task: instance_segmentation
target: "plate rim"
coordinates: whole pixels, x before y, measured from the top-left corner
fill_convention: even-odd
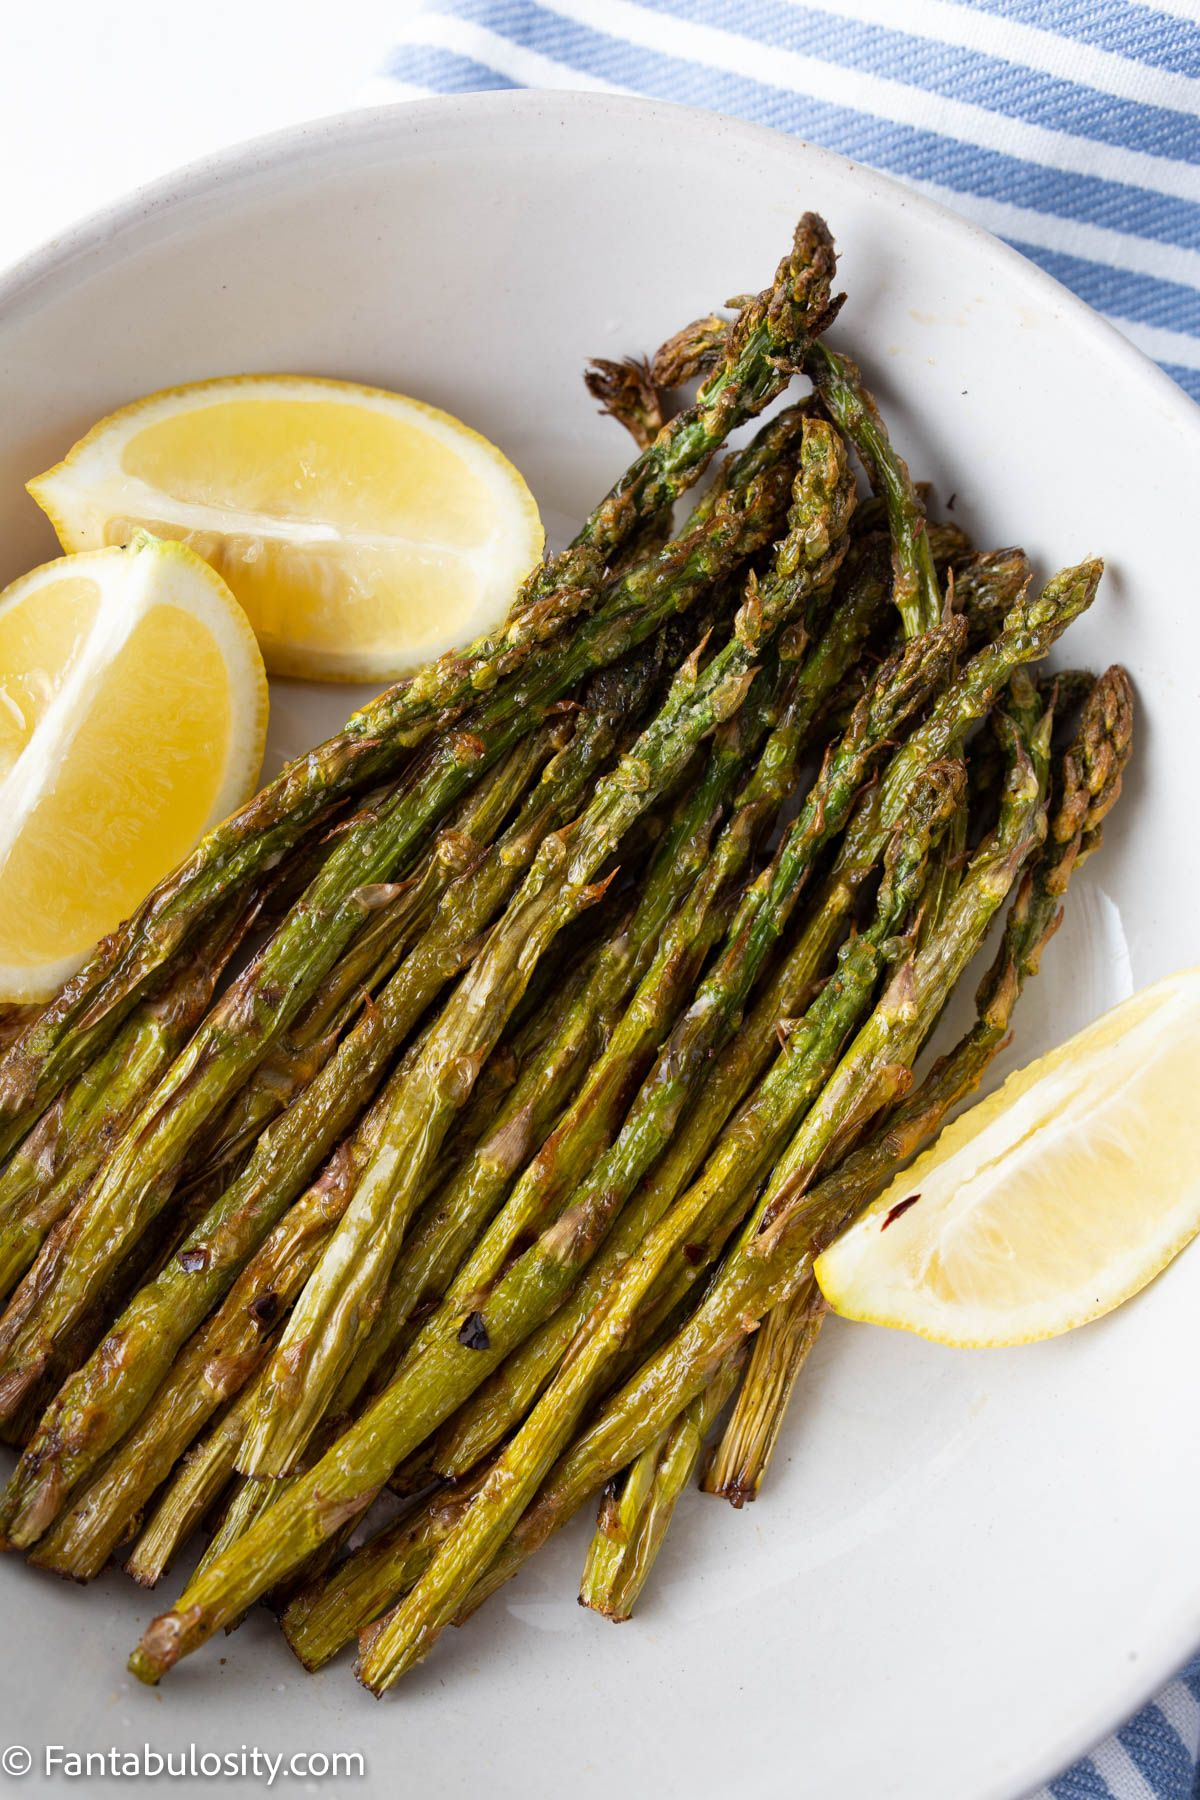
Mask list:
[[[1200,408],[1167,373],[1108,320],[1052,276],[1001,239],[915,187],[800,137],[715,111],[637,96],[587,90],[518,88],[399,100],[324,114],[250,138],[182,164],[90,212],[0,270],[0,311],[13,309],[42,284],[90,254],[113,247],[120,236],[209,191],[266,176],[327,149],[350,155],[375,139],[421,135],[431,124],[469,114],[571,114],[578,118],[626,113],[705,134],[717,131],[776,150],[787,147],[802,160],[850,176],[883,199],[921,213],[999,258],[1012,280],[1071,319],[1100,353],[1149,386],[1180,428],[1200,439]]]
[[[1200,454],[1200,408],[1179,385],[1103,316],[1002,239],[914,187],[800,137],[702,108],[604,91],[529,88],[403,99],[320,115],[247,139],[183,163],[92,211],[0,269],[0,320],[15,314],[41,290],[93,258],[118,257],[122,239],[181,207],[236,187],[244,189],[303,163],[336,155],[352,161],[373,145],[417,141],[433,129],[454,130],[465,116],[474,130],[490,115],[501,121],[517,116],[563,124],[633,115],[675,131],[725,133],[738,142],[793,155],[800,166],[824,168],[840,179],[851,178],[874,200],[924,215],[953,239],[971,243],[993,259],[1011,290],[1025,293],[1055,314],[1085,341],[1092,354],[1116,368]],[[985,1791],[990,1800],[1020,1800],[1086,1754],[1152,1699],[1198,1646],[1200,1602],[1196,1602],[1190,1627],[1179,1615],[1178,1640],[1164,1638],[1161,1656],[1146,1658],[1121,1698],[1080,1717],[1036,1756],[1023,1756],[1018,1786],[1006,1779]]]

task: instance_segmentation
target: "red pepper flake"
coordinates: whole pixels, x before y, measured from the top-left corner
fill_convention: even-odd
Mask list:
[[[881,1231],[885,1230],[897,1219],[919,1201],[921,1195],[917,1193],[906,1198],[892,1207],[889,1211],[880,1227]]]
[[[467,1316],[457,1333],[457,1341],[465,1348],[476,1351],[487,1351],[490,1347],[490,1338],[482,1314],[477,1310]]]

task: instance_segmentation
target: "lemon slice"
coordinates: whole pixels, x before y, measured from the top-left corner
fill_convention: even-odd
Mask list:
[[[999,1091],[960,1116],[815,1263],[817,1281],[834,1310],[847,1317],[905,1329],[953,1346],[1017,1345],[1053,1336],[1103,1315],[1145,1286],[1200,1229],[1200,969],[1192,969],[1146,989],[1112,1010],[1065,1044],[1010,1076]]]
[[[84,957],[194,845],[207,828],[228,814],[253,791],[261,762],[267,721],[266,678],[250,625],[220,577],[188,548],[138,534],[128,546],[64,557],[32,571],[0,594],[0,1001],[48,998]]]
[[[541,555],[544,536],[534,500],[521,476],[496,447],[447,413],[397,394],[344,382],[292,376],[245,376],[203,382],[154,394],[104,418],[52,469],[27,484],[69,552],[125,543],[137,525],[188,544],[223,575],[254,626],[267,667],[274,673],[330,680],[389,681],[501,622],[522,579]]]

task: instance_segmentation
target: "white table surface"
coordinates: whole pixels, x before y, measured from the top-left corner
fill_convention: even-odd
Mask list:
[[[213,0],[193,7],[169,0],[36,0],[5,9],[4,55],[0,57],[0,166],[4,171],[4,199],[0,211],[0,269],[82,217],[138,185],[202,155],[262,132],[385,97],[380,70],[403,22],[419,9],[419,0],[336,0],[321,6],[306,0]]]

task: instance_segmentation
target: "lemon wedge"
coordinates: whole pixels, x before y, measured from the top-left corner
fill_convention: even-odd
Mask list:
[[[443,411],[394,393],[339,381],[292,376],[244,376],[202,382],[153,394],[104,418],[53,468],[27,484],[69,552],[125,543],[137,526],[188,544],[223,575],[251,622],[272,673],[328,680],[387,681],[499,624],[544,544],[536,503],[519,473],[494,445]]]
[[[955,1121],[815,1263],[816,1279],[833,1309],[846,1317],[901,1328],[952,1346],[1012,1346],[1057,1335],[1108,1312],[1144,1287],[1200,1229],[1200,969],[1193,968],[1134,995],[1061,1046],[1010,1076],[1001,1088]]]
[[[248,622],[220,577],[189,548],[137,534],[129,546],[59,558],[18,579],[0,595],[0,1001],[27,1001],[48,998],[85,956],[195,844],[204,831],[239,805],[254,789],[263,755],[268,703],[263,664]]]

